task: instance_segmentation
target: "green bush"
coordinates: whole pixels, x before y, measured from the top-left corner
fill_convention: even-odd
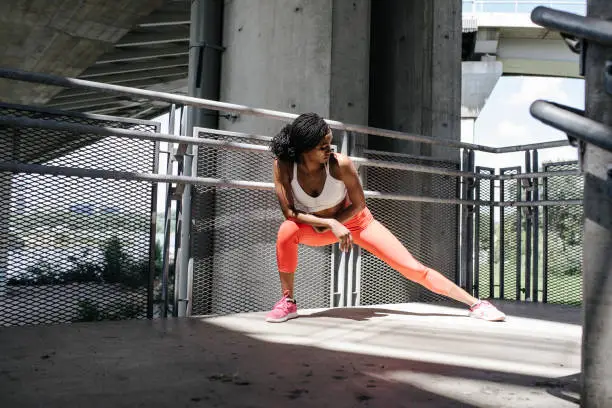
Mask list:
[[[144,305],[132,303],[126,303],[118,302],[106,308],[101,308],[90,299],[86,299],[78,301],[78,317],[72,321],[77,322],[86,322],[108,320],[114,321],[119,320],[132,319],[141,316],[144,312]]]

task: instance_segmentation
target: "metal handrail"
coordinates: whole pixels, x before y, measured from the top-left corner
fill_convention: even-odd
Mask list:
[[[190,145],[209,146],[231,150],[254,151],[264,152],[269,151],[268,146],[206,138],[197,138],[165,134],[82,124],[42,119],[36,119],[24,117],[0,116],[0,125],[45,129],[74,133],[89,134],[100,136],[168,142],[173,143],[181,143]],[[379,160],[350,156],[351,160],[358,166],[375,167],[460,177],[465,177],[481,179],[502,180],[556,176],[571,176],[581,174],[571,171],[565,171],[542,173],[526,173],[511,175],[482,174],[439,167]],[[219,131],[217,134],[239,136],[239,133]],[[244,135],[247,141],[250,135]],[[211,132],[211,129],[206,129],[206,133]],[[259,140],[262,136],[256,136]]]
[[[605,46],[612,45],[612,22],[595,17],[586,17],[542,6],[538,6],[532,11],[531,18],[534,23],[543,27],[569,34],[582,39],[595,42]]]
[[[0,172],[25,173],[31,174],[94,178],[99,179],[135,181],[166,183],[180,183],[225,188],[236,188],[252,190],[262,190],[273,191],[274,185],[270,182],[263,182],[204,177],[186,176],[175,176],[125,171],[105,170],[21,163],[9,161],[0,161]],[[533,207],[535,205],[580,205],[582,200],[573,200],[513,202],[493,202],[478,200],[467,200],[447,198],[441,198],[412,195],[387,193],[378,191],[364,190],[365,198],[445,204],[458,205]]]
[[[570,138],[572,137],[597,146],[606,150],[612,152],[612,127],[607,126],[584,116],[576,109],[559,104],[541,100],[537,100],[531,105],[530,110],[532,116],[544,123],[550,126],[566,133]]]
[[[179,105],[184,105],[213,110],[245,114],[246,115],[264,117],[289,122],[295,119],[299,115],[290,113],[265,109],[254,108],[246,106],[186,96],[103,83],[59,76],[48,74],[37,73],[16,69],[0,68],[0,78],[4,78],[28,82],[71,88],[78,88],[95,89],[102,92],[120,95],[130,96],[155,101],[162,101]],[[330,127],[336,129],[409,141],[462,149],[475,150],[490,153],[498,153],[511,152],[541,148],[549,148],[567,145],[566,141],[557,141],[542,143],[535,145],[521,145],[499,148],[432,137],[353,124],[349,124],[329,119],[325,119]]]

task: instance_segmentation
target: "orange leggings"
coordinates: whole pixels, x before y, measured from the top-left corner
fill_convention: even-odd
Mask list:
[[[409,252],[389,230],[373,218],[368,208],[366,208],[344,224],[351,233],[353,242],[373,254],[408,279],[420,284],[433,292],[447,296],[455,284],[438,272],[421,264]],[[297,267],[298,259],[298,244],[304,244],[310,246],[323,246],[332,244],[339,241],[331,231],[320,233],[314,230],[310,225],[298,223],[292,220],[285,220],[279,228],[276,246],[278,270],[285,273],[294,273]]]

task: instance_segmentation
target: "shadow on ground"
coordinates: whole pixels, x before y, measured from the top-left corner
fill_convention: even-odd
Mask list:
[[[567,395],[574,391],[575,378],[549,378],[462,367],[451,364],[434,364],[420,361],[327,350],[315,347],[267,342],[214,324],[214,319],[189,319],[87,323],[38,327],[13,327],[0,329],[0,342],[3,356],[0,360],[0,406],[4,408],[23,407],[169,407],[334,407],[429,407],[574,406]],[[398,313],[388,309],[340,310],[321,312],[320,316],[365,319],[381,314]]]
[[[359,321],[366,321],[375,318],[385,317],[391,315],[413,316],[432,317],[447,317],[451,316],[456,317],[467,317],[467,313],[460,313],[459,311],[456,313],[426,313],[410,312],[398,310],[394,310],[389,308],[376,308],[360,307],[358,308],[338,308],[330,309],[305,315],[300,315],[300,319],[309,318],[317,318],[324,317],[344,319]]]

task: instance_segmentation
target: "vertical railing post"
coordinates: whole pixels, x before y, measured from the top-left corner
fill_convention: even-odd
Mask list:
[[[495,212],[498,207],[494,206],[493,204],[495,201],[495,180],[491,179],[490,182],[489,198],[490,206],[489,212],[490,216],[489,225],[489,269],[490,273],[489,280],[490,292],[490,297],[494,297],[494,286],[495,264]],[[493,175],[495,174],[495,169],[490,169],[490,174]]]
[[[549,226],[549,211],[548,206],[543,206],[543,265],[542,276],[543,274],[542,301],[543,303],[547,303],[548,285],[548,248],[549,232],[548,234]],[[548,178],[547,176],[543,178],[543,200],[548,200]],[[544,172],[548,172],[548,166],[544,164],[543,169]]]
[[[471,204],[467,206],[467,232],[468,236],[467,243],[466,288],[465,290],[469,293],[473,293],[473,282],[474,260],[474,216],[475,206]],[[474,201],[475,182],[475,178],[471,175],[468,179],[467,191],[468,193],[467,200]],[[468,172],[474,173],[475,169],[475,160],[474,151],[470,149],[468,156]]]
[[[352,247],[348,255],[344,252],[340,251],[338,242],[332,248],[331,292],[332,307],[339,307],[348,306],[353,302],[348,298],[352,298],[351,292],[354,269],[350,263],[353,250]],[[349,155],[350,141],[350,133],[344,129],[341,133],[339,148],[340,153],[347,156]]]
[[[161,290],[162,312],[162,318],[168,318],[168,301],[169,267],[170,232],[171,228],[171,212],[173,189],[172,184],[168,183],[166,191],[166,195],[164,215],[164,239],[162,253],[163,258],[162,265],[162,285]],[[176,107],[173,103],[170,108],[168,122],[168,134],[175,135],[175,115]],[[166,175],[172,175],[172,155],[171,153],[173,148],[172,144],[168,143],[166,165]]]
[[[361,285],[362,263],[362,249],[358,246],[354,244],[351,254],[350,264],[352,265],[353,269],[352,287],[350,293],[352,306],[359,306],[361,297]],[[357,134],[353,132],[348,134],[349,142],[349,152],[351,157],[364,157],[365,153],[364,152],[367,147],[367,135]],[[357,170],[360,182],[365,187],[366,181],[366,168],[360,165]]]
[[[500,207],[500,239],[499,252],[500,256],[499,277],[499,298],[504,300],[504,291],[505,269],[505,207]],[[500,201],[505,201],[505,187],[506,185],[505,180],[500,180]],[[495,292],[495,283],[492,279],[490,290],[493,295]],[[499,174],[502,175],[504,174],[504,169],[500,169]]]
[[[467,224],[468,220],[467,215],[467,205],[463,204],[461,207],[461,235],[460,250],[461,248],[460,256],[461,262],[459,275],[457,278],[456,284],[465,289],[466,287],[467,261],[466,263],[467,255]],[[467,200],[467,183],[468,185],[467,177],[463,176],[461,178],[460,195],[463,200]],[[468,167],[468,160],[469,152],[467,149],[463,149],[461,159],[461,168],[462,172],[466,172]]]
[[[479,296],[480,272],[480,236],[481,214],[481,210],[479,205],[476,205],[474,210],[475,214],[474,247],[474,255],[473,278],[474,286],[472,295],[478,298]],[[477,178],[475,182],[475,196],[476,200],[480,201],[480,197],[481,191],[480,186],[483,179]],[[477,167],[476,170],[478,172],[481,170]]]
[[[525,230],[526,234],[525,243],[525,301],[531,301],[531,266],[532,244],[532,216],[533,214],[532,207],[522,207],[525,211]],[[532,179],[522,179],[525,183],[523,185],[525,189],[526,201],[532,201],[532,188],[533,184]],[[530,173],[532,168],[531,165],[531,158],[530,151],[525,151],[525,172]],[[517,274],[517,296],[520,292],[521,287],[520,282],[520,278]],[[520,296],[519,298],[516,300],[520,300]]]
[[[532,194],[532,198],[535,203],[533,207],[532,215],[533,217],[533,247],[532,258],[533,264],[532,268],[533,284],[532,283],[533,289],[532,299],[535,303],[539,301],[539,206],[537,203],[539,200],[539,181],[537,177],[534,176],[532,186],[533,190]],[[538,172],[539,167],[538,158],[538,151],[534,150],[532,153],[532,168],[534,172]]]

